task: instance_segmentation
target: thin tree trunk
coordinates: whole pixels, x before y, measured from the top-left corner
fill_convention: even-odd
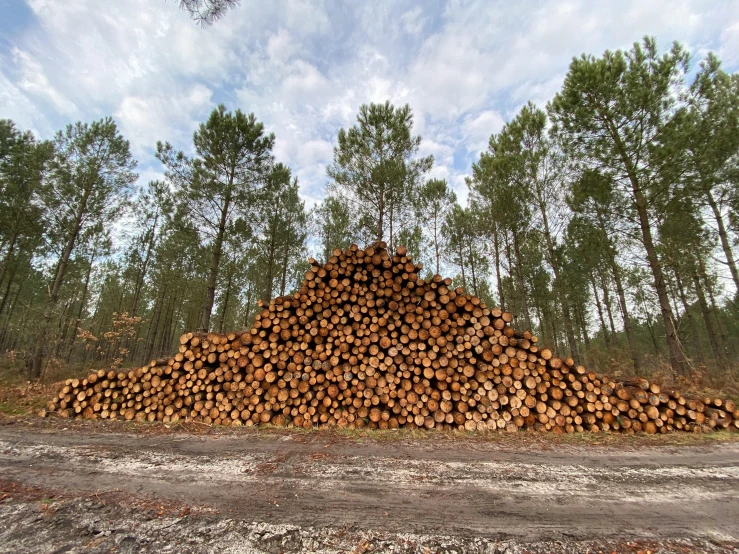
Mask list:
[[[162,347],[161,353],[165,353],[171,350],[178,327],[177,323],[178,319],[176,316],[182,296],[182,292],[178,295],[176,294],[172,299],[172,303],[170,309],[169,320],[167,328],[168,332]]]
[[[66,273],[69,260],[82,226],[82,220],[87,208],[87,202],[91,193],[91,187],[86,190],[77,211],[72,231],[69,236],[62,255],[58,263],[55,278],[50,293],[49,299],[52,306],[56,304],[63,281]]]
[[[382,241],[383,237],[384,215],[385,208],[383,194],[381,191],[380,196],[378,203],[378,219],[377,236],[376,241]]]
[[[206,293],[206,297],[203,309],[201,323],[201,331],[206,332],[209,330],[210,320],[215,299],[215,293],[218,277],[222,252],[223,243],[231,200],[230,190],[225,199],[219,222],[218,230],[214,246],[213,255],[209,272]]]
[[[13,254],[15,245],[19,234],[17,231],[14,231],[9,240],[6,253],[3,261],[2,268],[0,271],[0,283],[2,283],[7,273],[8,268]]]
[[[166,296],[164,289],[163,289],[155,304],[154,311],[154,315],[150,329],[149,335],[148,346],[146,353],[145,359],[151,359],[153,355],[155,344],[159,329],[159,322],[161,318],[162,305]]]
[[[5,350],[7,338],[9,325],[13,318],[16,308],[19,304],[19,300],[25,281],[22,279],[18,286],[18,288],[11,303],[9,307],[7,316],[3,330],[3,337],[2,342],[3,346],[3,350]],[[25,318],[29,310],[25,310],[24,317]]]
[[[610,354],[611,350],[611,337],[608,332],[605,321],[602,307],[600,299],[598,294],[597,289],[596,283],[594,278],[591,273],[590,279],[596,304],[596,306],[600,321],[606,347],[607,352]]]
[[[152,228],[150,241],[148,239],[147,251],[135,285],[134,299],[133,300],[131,310],[131,316],[135,317],[137,314],[138,305],[148,269],[148,267],[156,240],[156,227],[158,222],[159,214],[157,211]]]
[[[717,338],[717,333],[714,327],[709,306],[707,302],[705,294],[698,271],[696,270],[693,274],[694,285],[699,304],[708,336],[710,345],[715,359],[719,365],[723,365],[723,358]]]
[[[703,260],[699,258],[699,271],[709,298],[712,312],[720,335],[722,340],[721,344],[723,345],[722,352],[725,357],[728,353],[727,346],[731,344],[728,339],[728,337],[719,317],[719,311],[711,282],[708,277]]]
[[[618,265],[610,238],[608,238],[608,259],[619,300],[619,306],[622,316],[624,330],[627,340],[635,372],[638,372],[640,368],[640,358],[633,332],[633,326],[626,302],[625,291],[622,280],[621,271]],[[602,216],[599,212],[598,217],[601,230],[607,238],[608,234]]]
[[[684,308],[684,314],[687,319],[691,334],[693,339],[691,343],[695,344],[696,357],[699,363],[704,363],[704,356],[700,340],[700,336],[698,332],[694,317],[693,317],[682,282],[679,271],[675,268],[675,279],[680,298]]]
[[[500,308],[505,311],[506,309],[506,304],[503,290],[500,267],[501,266],[500,259],[500,239],[497,224],[493,220],[493,236],[494,252],[496,276],[496,280],[499,297]]]
[[[227,314],[228,304],[230,297],[231,288],[233,273],[231,269],[228,274],[228,278],[227,283],[224,300],[220,318],[219,331],[220,333],[224,333],[225,320]]]
[[[169,345],[171,342],[173,320],[174,318],[174,312],[176,305],[176,295],[172,295],[169,299],[166,309],[165,321],[164,322],[163,331],[160,335],[160,342],[157,351],[157,355],[165,352],[169,350]]]
[[[391,200],[389,204],[389,247],[391,252],[395,252],[394,233],[394,210],[395,202]]]
[[[539,323],[539,339],[542,343],[546,343],[547,335],[545,329],[544,322],[542,318],[542,311],[540,305],[538,301],[539,295],[534,299],[534,309],[537,319]]]
[[[263,300],[268,303],[272,297],[274,282],[275,249],[274,240],[274,233],[272,233],[272,237],[270,240],[266,271],[266,285],[265,294]]]
[[[66,357],[67,363],[69,363],[74,346],[76,335],[76,331],[82,320],[82,314],[87,300],[87,296],[89,289],[89,285],[92,269],[97,252],[97,243],[95,243],[93,249],[87,271],[79,307],[73,328],[73,334],[71,339],[69,342],[68,351]]]
[[[719,236],[724,253],[726,257],[729,268],[738,294],[739,292],[739,271],[736,264],[730,242],[729,241],[722,215],[718,206],[710,190],[707,190],[707,196],[708,202],[713,212],[717,223]]]
[[[509,234],[506,232],[504,236],[505,242],[505,253],[508,264],[508,271],[511,282],[512,291],[517,298],[520,299],[520,295],[516,295],[517,290],[518,274],[514,267],[515,265],[512,258]],[[522,327],[520,323],[522,310],[519,306],[515,306],[515,309],[510,309],[513,313],[513,323],[518,328]]]
[[[611,332],[614,342],[616,342],[616,338],[617,334],[616,332],[612,309],[612,305],[609,291],[607,286],[603,280],[601,275],[601,285],[602,285],[604,305],[606,310],[606,314],[607,314]]]
[[[581,335],[585,344],[586,350],[588,350],[590,345],[590,339],[588,334],[587,327],[581,306],[577,305],[575,309],[578,322],[580,327]]]
[[[466,278],[464,268],[464,257],[462,248],[460,243],[460,245],[458,253],[460,262],[460,266],[462,282],[462,286],[467,292]]]
[[[520,250],[520,246],[517,233],[513,231],[513,241],[514,251],[516,258],[516,265],[520,288],[522,304],[522,308],[526,330],[531,328],[531,322],[526,295],[525,282],[522,267],[522,258]]]
[[[7,284],[5,292],[4,292],[2,300],[0,300],[0,316],[3,312],[6,304],[9,297],[10,293],[11,286],[14,280],[17,269],[17,265],[14,265],[12,270],[7,280]]]
[[[468,258],[469,260],[471,273],[473,292],[473,296],[478,296],[477,280],[476,276],[474,260],[474,255],[472,245],[468,245],[470,254]]]
[[[553,271],[555,279],[555,287],[557,296],[561,304],[566,336],[572,357],[577,361],[579,357],[577,342],[575,339],[572,319],[569,302],[566,294],[563,289],[561,279],[560,264],[555,251],[548,221],[546,206],[538,179],[534,179],[535,189],[539,207],[542,218],[549,261]]]
[[[619,139],[619,145],[631,184],[638,216],[644,246],[646,250],[648,262],[654,279],[654,284],[657,294],[666,335],[666,339],[670,364],[674,371],[681,375],[686,375],[688,370],[687,362],[679,343],[674,324],[674,315],[670,306],[666,285],[662,268],[653,239],[651,226],[647,208],[647,201],[641,188],[641,184],[632,167],[631,161],[625,153]]]
[[[434,214],[433,230],[433,234],[435,257],[435,270],[436,274],[440,274],[440,257],[438,235],[438,213]]]
[[[243,326],[244,328],[248,328],[251,317],[252,304],[254,300],[254,290],[252,285],[250,284],[247,290],[245,301],[244,319]]]
[[[646,319],[646,323],[650,336],[655,355],[659,357],[661,355],[655,333],[653,327],[650,314],[646,306],[645,300],[643,302],[643,308],[645,313]]]
[[[45,313],[43,317],[42,330],[38,338],[36,352],[33,362],[29,369],[29,378],[38,379],[42,373],[42,367],[47,350],[52,345],[49,330],[54,308],[58,302],[59,294],[64,280],[71,255],[82,227],[82,219],[87,210],[87,203],[92,192],[92,185],[86,187],[76,211],[72,230],[68,236],[62,255],[58,262],[54,280],[50,291]]]
[[[286,239],[284,247],[283,265],[281,277],[280,292],[280,296],[284,296],[286,288],[287,282],[288,263],[289,261],[290,245],[292,244],[292,240],[291,233],[288,233],[287,239]]]
[[[551,322],[552,334],[554,341],[555,351],[561,351],[562,347],[562,343],[557,324],[557,318],[555,313],[551,309],[547,311],[550,315],[549,319]]]

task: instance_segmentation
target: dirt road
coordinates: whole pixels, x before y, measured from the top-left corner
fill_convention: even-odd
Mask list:
[[[53,551],[44,547],[57,541],[66,551],[125,550],[127,544],[135,551],[210,551],[214,543],[199,541],[204,529],[220,529],[221,551],[247,552],[352,551],[363,552],[506,551],[585,551],[585,547],[640,548],[651,541],[665,551],[726,551],[739,543],[739,443],[682,447],[640,448],[631,452],[618,447],[560,446],[544,450],[473,441],[398,441],[352,440],[321,433],[208,437],[178,434],[162,436],[0,426],[0,478],[6,482],[68,500],[34,499],[8,493],[0,506],[0,551]],[[145,517],[124,497],[180,508]],[[115,492],[115,502],[104,499]]]

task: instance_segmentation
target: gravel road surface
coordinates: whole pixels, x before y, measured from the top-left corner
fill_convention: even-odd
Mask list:
[[[0,552],[428,552],[733,552],[739,543],[739,443],[628,448],[622,447],[555,445],[547,448],[479,441],[431,441],[354,439],[319,433],[204,436],[187,434],[147,435],[132,433],[6,425],[0,428]]]

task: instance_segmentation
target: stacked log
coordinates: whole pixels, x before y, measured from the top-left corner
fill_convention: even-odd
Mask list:
[[[420,278],[421,264],[415,264],[402,246],[393,256],[382,241],[361,250],[357,245],[335,252],[323,265],[314,260],[298,293],[271,300],[257,316],[253,328],[242,333],[182,335],[178,354],[134,370],[98,370],[82,380],[68,380],[47,409],[64,417],[176,422],[193,421],[221,425],[333,426],[380,429],[409,428],[517,431],[527,429],[561,432],[603,431],[661,433],[676,431],[698,432],[739,427],[739,411],[733,402],[718,398],[696,398],[663,389],[645,379],[614,380],[594,373],[539,346],[537,336],[513,330],[511,314],[485,305],[480,299],[452,286],[452,280],[436,275],[428,281]]]

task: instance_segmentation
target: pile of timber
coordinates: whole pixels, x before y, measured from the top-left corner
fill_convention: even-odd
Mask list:
[[[739,411],[733,402],[717,398],[687,397],[641,378],[617,381],[592,372],[537,345],[538,339],[529,332],[518,333],[510,326],[512,315],[497,308],[490,308],[437,274],[429,282],[420,277],[421,264],[415,264],[402,246],[393,256],[381,241],[362,250],[355,245],[335,252],[323,266],[313,259],[299,293],[271,300],[257,316],[252,330],[224,335],[187,333],[181,337],[179,351],[174,357],[131,370],[98,370],[82,380],[68,380],[47,409],[61,416],[167,422],[191,421],[234,426],[267,424],[306,428],[325,425],[354,428],[424,428],[513,431],[527,429],[565,432],[600,431],[662,433],[674,430],[696,432],[739,427]]]

